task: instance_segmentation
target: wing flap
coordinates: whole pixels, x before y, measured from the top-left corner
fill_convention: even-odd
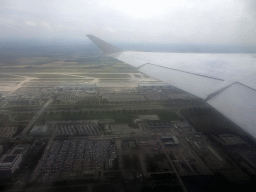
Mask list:
[[[208,103],[239,126],[245,131],[251,135],[255,138],[256,138],[256,117],[255,119],[256,111],[256,91],[250,88],[239,83],[235,83],[226,89],[221,92],[217,95],[209,100]]]
[[[139,72],[140,71],[158,79],[170,84],[183,90],[193,94],[201,98],[206,99],[209,94],[216,90],[220,89],[223,85],[223,80],[216,79],[209,77],[202,76],[188,73],[167,68],[164,68],[160,66],[148,64],[146,64],[139,68]]]

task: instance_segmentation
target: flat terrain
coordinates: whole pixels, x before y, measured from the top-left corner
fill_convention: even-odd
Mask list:
[[[5,153],[14,146],[23,144],[30,145],[30,149],[13,177],[0,181],[0,187],[16,191],[28,191],[37,190],[39,185],[44,191],[68,191],[72,189],[91,191],[102,191],[108,187],[109,191],[142,191],[143,187],[147,191],[164,191],[162,186],[171,191],[179,191],[184,181],[188,187],[195,191],[200,191],[201,186],[208,189],[204,181],[210,184],[211,190],[221,189],[224,183],[231,184],[242,182],[250,184],[249,177],[256,174],[256,170],[241,156],[250,157],[255,151],[255,145],[243,134],[239,135],[239,129],[231,123],[202,100],[172,86],[165,86],[162,82],[141,73],[135,68],[112,58],[106,57],[98,53],[94,54],[83,51],[77,52],[69,49],[64,51],[50,51],[42,57],[40,53],[23,55],[9,56],[0,60],[0,131],[3,136],[0,141]],[[223,145],[219,143],[219,134],[230,134],[231,140],[234,135],[238,135],[244,140],[243,145]],[[160,120],[139,120],[139,115],[156,115]],[[13,135],[8,132],[13,126],[19,130]],[[190,179],[201,185],[191,184]],[[31,132],[35,125],[38,131]],[[141,84],[151,84],[142,88]],[[208,177],[200,180],[198,176]],[[220,183],[210,183],[215,180]],[[250,141],[250,145],[245,144]]]

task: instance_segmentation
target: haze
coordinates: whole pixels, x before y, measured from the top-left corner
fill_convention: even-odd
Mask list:
[[[256,0],[154,0],[126,0],[0,0],[0,191],[60,191],[121,192],[210,191],[251,191],[256,182],[256,34]]]
[[[45,42],[50,41],[66,40],[71,41],[77,40],[82,41],[88,41],[85,34],[92,34],[108,41],[132,43],[143,43],[147,42],[158,43],[222,44],[235,45],[254,45],[256,42],[256,36],[255,31],[256,27],[255,14],[256,5],[254,1],[246,0],[219,0],[211,1],[193,0],[167,1],[163,0],[155,1],[138,1],[132,0],[128,1],[106,0],[83,1],[77,0],[70,1],[66,0],[47,0],[43,1],[25,0],[21,1],[17,0],[0,0],[0,40],[3,42],[18,41],[41,41]]]

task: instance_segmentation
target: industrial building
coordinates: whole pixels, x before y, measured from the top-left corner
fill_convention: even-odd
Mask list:
[[[49,134],[49,130],[47,125],[42,125],[44,126],[34,126],[32,130],[30,132],[31,135],[34,136],[48,136]]]
[[[28,151],[29,147],[29,145],[19,145],[17,146],[16,146],[8,153],[2,156],[0,160],[0,175],[3,176],[9,176],[11,175],[18,169],[21,162],[24,157]]]
[[[12,155],[12,154],[10,155],[3,155],[1,159],[0,160],[0,173],[1,173],[0,175],[4,176],[8,176],[12,174],[18,169],[19,165],[22,160],[22,155],[14,155],[16,154]]]
[[[172,122],[172,123],[176,130],[180,133],[183,133],[181,132],[185,133],[193,131],[193,129],[188,123],[184,122]]]
[[[245,142],[238,136],[230,134],[220,134],[219,136],[220,140],[219,140],[222,144],[227,145],[233,145],[244,144]]]
[[[22,155],[24,157],[27,153],[29,149],[29,145],[19,145],[15,146],[11,151],[10,154],[15,154]]]
[[[176,136],[162,136],[161,138],[162,142],[166,145],[178,145],[179,143],[179,142]]]

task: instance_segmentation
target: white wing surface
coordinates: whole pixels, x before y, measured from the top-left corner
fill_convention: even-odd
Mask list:
[[[211,105],[246,131],[254,138],[256,138],[256,56],[252,54],[221,54],[199,53],[168,53],[146,52],[123,51],[91,35],[87,35],[95,44],[99,46],[102,51],[115,58],[126,63],[138,68],[138,70],[151,76],[184,90],[206,100]]]

